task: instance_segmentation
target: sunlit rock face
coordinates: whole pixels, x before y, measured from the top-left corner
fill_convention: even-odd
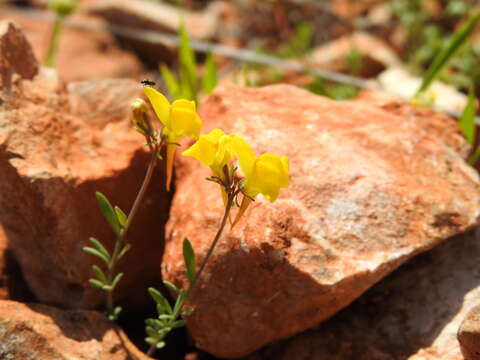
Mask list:
[[[475,171],[465,163],[466,145],[454,120],[425,109],[417,109],[399,102],[374,100],[336,102],[290,86],[278,85],[258,89],[229,86],[221,88],[202,105],[200,112],[207,132],[216,127],[242,135],[252,144],[258,154],[271,153],[288,156],[290,160],[291,184],[273,205],[259,197],[245,217],[233,230],[227,230],[209,263],[191,302],[197,308],[187,321],[197,346],[219,357],[241,357],[267,344],[315,326],[349,304],[370,287],[408,259],[475,225],[480,211],[479,179]],[[163,265],[164,278],[178,283],[185,282],[181,247],[183,237],[189,237],[197,253],[197,263],[203,258],[219,224],[223,206],[218,185],[204,180],[211,173],[193,159],[179,157],[177,164],[177,180],[170,220],[167,225],[167,242]]]
[[[108,80],[65,83],[53,69],[40,68],[40,72],[31,74],[20,67],[13,69],[16,73],[12,80],[10,89],[0,87],[0,226],[30,288],[39,301],[69,308],[92,308],[101,306],[105,293],[87,283],[92,274],[91,265],[105,266],[99,259],[84,252],[82,248],[89,244],[88,237],[96,237],[113,250],[115,235],[101,214],[95,196],[96,190],[104,193],[113,203],[128,211],[132,205],[143,178],[150,155],[144,145],[144,139],[132,129],[130,118],[130,102],[142,92],[139,84],[131,80]],[[126,273],[115,294],[119,302],[132,307],[140,307],[151,301],[146,288],[158,282],[160,277],[159,265],[164,227],[168,213],[168,198],[162,182],[162,169],[158,168],[144,202],[127,237],[134,245],[119,265],[119,270]],[[6,60],[33,56],[28,43],[17,41],[6,42],[9,51],[0,53],[0,64],[12,67],[13,63]],[[32,70],[38,67],[35,58],[31,58]]]
[[[0,305],[0,359],[50,360],[69,360],[73,359],[92,360],[126,360],[130,359],[145,360],[151,359],[136,348],[129,340],[122,330],[112,322],[107,320],[103,314],[97,312],[84,310],[65,310],[40,304],[27,304],[1,300]]]

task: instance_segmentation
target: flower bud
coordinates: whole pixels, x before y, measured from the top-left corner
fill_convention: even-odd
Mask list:
[[[53,11],[58,15],[62,17],[65,17],[70,15],[75,9],[77,4],[77,0],[50,0],[48,4],[49,9]]]
[[[152,127],[148,119],[147,113],[148,109],[147,105],[145,101],[139,98],[137,98],[131,103],[131,107],[133,116],[132,118],[132,122],[136,130],[140,133],[146,137],[152,136]]]

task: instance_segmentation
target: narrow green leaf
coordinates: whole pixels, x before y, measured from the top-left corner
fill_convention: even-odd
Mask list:
[[[476,164],[480,159],[480,146],[478,146],[475,151],[473,155],[468,159],[468,163],[472,166],[475,166]]]
[[[184,65],[180,64],[179,74],[180,90],[180,98],[183,98],[197,102],[196,96],[197,92],[196,87],[193,82],[192,78],[186,67]]]
[[[119,315],[122,311],[123,310],[121,306],[116,306],[113,311],[113,315],[117,317],[119,316]]]
[[[126,254],[131,247],[131,244],[127,243],[122,249],[117,256],[116,260],[118,261],[119,260]]]
[[[161,75],[166,85],[168,91],[173,99],[176,100],[180,98],[180,85],[175,76],[168,68],[165,64],[161,64],[160,69]]]
[[[476,101],[474,88],[472,85],[469,92],[468,101],[461,116],[459,120],[459,126],[465,136],[468,143],[473,146],[475,141],[475,137],[476,127],[475,123],[476,107]]]
[[[179,36],[180,40],[179,49],[179,57],[180,67],[185,69],[187,77],[194,94],[196,94],[197,90],[197,75],[196,60],[194,52],[190,44],[190,40],[189,35],[184,23],[183,21],[179,29]]]
[[[164,321],[164,322],[171,321],[173,318],[172,314],[162,314],[158,316],[158,319]]]
[[[104,284],[108,283],[107,282],[107,279],[104,273],[97,265],[93,265],[92,268],[93,271],[99,280]]]
[[[89,283],[93,286],[98,288],[103,289],[104,285],[103,283],[96,279],[89,279]]]
[[[160,307],[161,310],[165,313],[172,313],[172,309],[171,306],[166,298],[157,290],[153,288],[148,288],[148,291],[151,296],[154,300]]]
[[[186,292],[183,290],[182,289],[176,299],[174,306],[173,313],[175,314],[179,313],[181,308],[183,307],[185,298],[186,296]]]
[[[126,229],[128,226],[128,218],[126,214],[117,206],[114,207],[115,212],[118,222],[122,228]]]
[[[480,11],[471,17],[453,36],[445,48],[439,52],[423,77],[421,85],[416,95],[417,96],[421,93],[426,91],[432,83],[453,57],[458,50],[468,38],[475,28],[476,24],[480,18]]]
[[[155,326],[155,322],[156,320],[152,318],[147,318],[145,321],[145,323],[146,325],[154,328]]]
[[[206,59],[204,76],[203,77],[203,90],[206,94],[210,94],[214,90],[218,83],[218,73],[216,64],[213,56],[211,52],[209,52]]]
[[[166,346],[166,345],[165,341],[160,341],[156,344],[156,348],[159,349],[160,349]]]
[[[102,287],[103,290],[106,291],[111,291],[113,290],[112,285],[108,284],[104,284]]]
[[[108,200],[102,193],[98,192],[96,192],[96,197],[100,207],[100,209],[102,213],[105,218],[117,235],[120,233],[121,228],[114,210],[112,206]]]
[[[155,329],[149,326],[148,325],[145,329],[146,332],[149,337],[154,338],[158,335]]]
[[[186,321],[184,320],[179,320],[175,321],[172,325],[172,328],[177,328],[182,327],[186,325]]]
[[[94,247],[108,258],[110,259],[110,255],[108,251],[99,240],[95,239],[97,238],[90,237],[89,240],[94,246]]]
[[[120,281],[123,277],[124,274],[122,273],[118,273],[115,277],[113,281],[112,282],[111,286],[112,290],[115,289],[115,288]]]
[[[101,259],[108,265],[110,264],[110,259],[108,258],[102,253],[96,249],[89,247],[82,247],[83,251],[98,257]]]
[[[190,283],[193,282],[194,277],[195,279],[196,265],[195,256],[193,248],[187,237],[183,241],[183,255],[186,268],[187,272],[187,276],[189,279]]]
[[[189,307],[181,311],[181,315],[183,316],[187,316],[191,315],[194,311],[194,308],[193,307]]]
[[[157,340],[153,337],[147,337],[146,339],[145,337],[145,342],[146,342],[151,345],[152,345],[156,344]]]
[[[176,293],[180,292],[179,291],[179,289],[172,283],[168,281],[164,280],[163,279],[163,284],[168,288]]]

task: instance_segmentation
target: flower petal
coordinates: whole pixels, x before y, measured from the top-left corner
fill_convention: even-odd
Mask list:
[[[176,106],[171,108],[170,121],[169,132],[173,133],[180,137],[184,136],[188,136],[192,138],[197,139],[199,136],[202,124],[200,117],[194,111],[189,108]]]
[[[170,104],[166,97],[162,94],[153,88],[149,87],[144,87],[144,93],[149,100],[158,118],[163,125],[168,128],[170,123]]]
[[[240,164],[240,167],[245,177],[249,177],[253,169],[254,163],[256,158],[252,148],[245,139],[238,135],[232,133],[231,140],[232,148],[236,155]]]

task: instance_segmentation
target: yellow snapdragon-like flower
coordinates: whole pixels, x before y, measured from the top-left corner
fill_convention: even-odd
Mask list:
[[[232,147],[238,159],[245,178],[243,186],[246,195],[253,198],[259,194],[263,194],[269,201],[274,202],[279,194],[280,188],[286,188],[289,184],[289,178],[288,174],[289,170],[288,158],[284,156],[282,157],[272,154],[262,154],[257,158],[250,146],[241,136],[235,135],[232,139],[233,144]]]
[[[237,158],[244,175],[243,188],[244,197],[241,204],[240,209],[232,226],[236,224],[243,215],[249,205],[258,194],[263,194],[268,200],[272,202],[276,200],[279,194],[281,188],[286,188],[289,184],[289,169],[288,158],[270,154],[264,154],[257,157],[248,142],[240,136],[235,134],[228,135],[219,129],[214,129],[209,134],[201,135],[197,142],[184,152],[183,155],[192,157],[198,160],[203,164],[210,167],[214,175],[223,180],[225,176],[223,171],[224,165],[230,165],[234,158]],[[222,187],[222,196],[225,204],[226,202],[226,193]]]
[[[229,164],[233,159],[234,155],[231,142],[231,135],[227,135],[221,129],[214,129],[209,133],[200,136],[196,143],[182,153],[182,155],[192,157],[201,162],[202,164],[211,168],[214,175],[222,179],[224,178],[223,169],[224,166]]]
[[[288,158],[284,156],[282,157],[272,154],[262,154],[257,158],[250,146],[243,138],[236,136],[233,141],[234,143],[233,147],[239,161],[244,176],[243,191],[246,196],[243,199],[233,225],[237,223],[243,215],[255,197],[259,194],[264,195],[270,202],[274,202],[277,198],[281,188],[285,188],[289,186],[289,167]]]
[[[166,137],[167,145],[167,157],[166,161],[167,173],[167,190],[169,190],[172,176],[174,160],[177,145],[181,138],[187,136],[196,139],[199,137],[202,122],[196,111],[195,102],[183,99],[177,100],[170,104],[166,97],[152,87],[144,87],[144,93],[148,98],[156,114],[160,121],[164,126],[162,132],[162,136]]]
[[[225,175],[223,170],[224,166],[230,164],[234,157],[232,146],[232,135],[227,135],[220,129],[215,129],[207,134],[201,135],[195,144],[182,153],[182,155],[192,157],[201,162],[202,164],[211,168],[213,175],[225,181]],[[224,204],[227,202],[227,195],[224,188],[221,186],[221,193]]]

